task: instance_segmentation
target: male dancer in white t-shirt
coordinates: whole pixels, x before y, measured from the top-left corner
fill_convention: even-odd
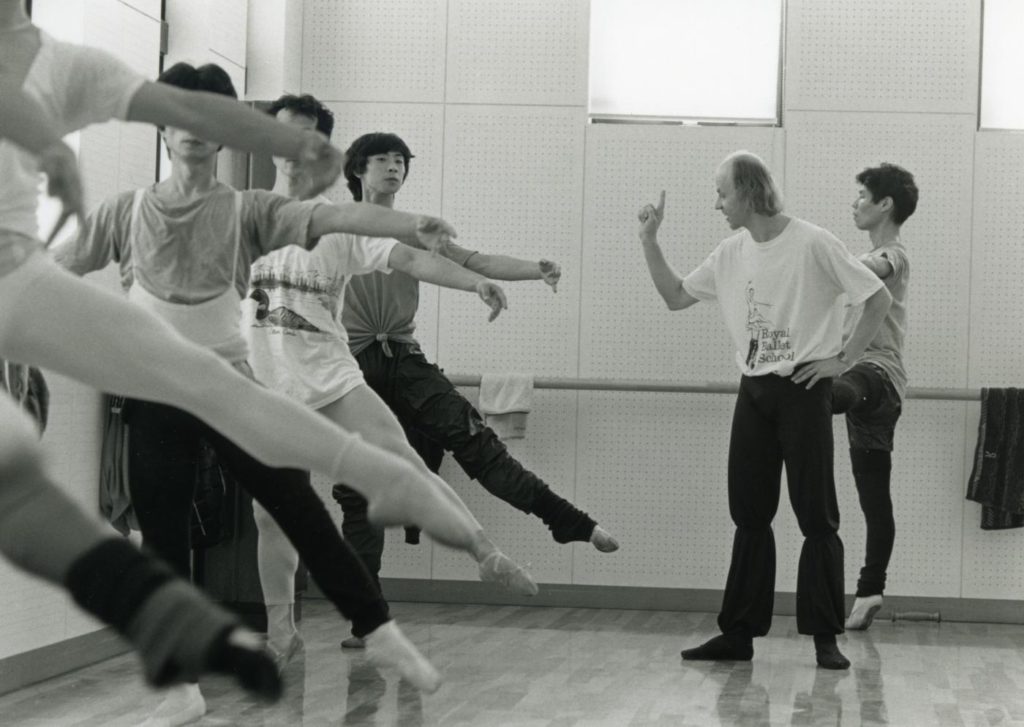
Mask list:
[[[409,444],[396,418],[363,379],[363,375],[349,349],[347,336],[341,320],[345,289],[351,277],[375,271],[387,274],[394,270],[428,282],[477,293],[491,308],[492,321],[505,306],[502,290],[486,278],[419,248],[419,241],[406,236],[407,245],[393,239],[347,234],[325,234],[310,251],[293,244],[260,257],[251,265],[250,292],[243,326],[248,326],[251,351],[249,360],[257,380],[315,409],[343,428],[361,434],[366,440],[402,457],[445,491],[451,487],[430,471]],[[275,522],[259,504],[253,506],[260,533],[258,550],[260,574],[267,609],[269,645],[285,662],[300,645],[293,617],[294,577],[299,557]],[[270,106],[269,113],[285,124],[315,130],[329,137],[333,129],[333,114],[312,96],[284,95]],[[498,566],[490,558],[479,561],[482,580],[496,581],[523,595],[534,595],[538,589],[522,570],[508,561]],[[287,197],[300,197],[304,186],[301,167],[284,158],[273,158],[277,170],[274,191]]]
[[[664,213],[664,191],[658,204],[641,208],[639,236],[652,280],[670,309],[683,310],[702,300],[718,300],[737,351],[736,360],[742,374],[729,447],[728,494],[730,513],[736,526],[731,564],[718,623],[722,633],[700,646],[682,651],[687,660],[751,660],[754,638],[768,633],[772,619],[776,560],[772,521],[779,503],[782,466],[786,466],[789,497],[804,537],[797,582],[797,631],[814,637],[817,663],[827,669],[846,669],[850,663],[837,648],[835,636],[843,631],[843,547],[838,535],[839,515],[834,483],[831,414],[831,379],[862,353],[882,321],[892,299],[881,282],[830,233],[805,221],[782,214],[782,197],[764,161],[747,151],[727,156],[716,173],[717,207],[736,234],[723,241],[699,267],[684,278],[667,263],[656,238]],[[863,316],[843,347],[841,312],[836,300],[844,293],[852,303],[865,303]],[[758,326],[750,327],[752,300],[758,305]]]
[[[859,261],[881,279],[892,296],[893,303],[876,335],[850,369],[833,379],[833,412],[846,414],[852,471],[867,529],[865,560],[857,582],[856,597],[845,627],[852,630],[866,630],[882,605],[888,565],[893,550],[895,527],[890,489],[894,433],[906,392],[907,378],[903,361],[903,350],[907,319],[906,304],[910,273],[910,263],[900,239],[901,225],[917,210],[918,190],[912,174],[900,166],[884,163],[879,166],[865,169],[856,176],[858,194],[853,204],[854,225],[869,234],[873,249],[858,257]],[[853,308],[848,316],[849,322],[854,322],[860,310]]]

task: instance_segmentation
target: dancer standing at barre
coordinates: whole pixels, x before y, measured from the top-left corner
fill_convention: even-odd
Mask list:
[[[902,225],[917,209],[918,189],[911,173],[897,165],[885,163],[877,167],[867,168],[857,175],[858,194],[853,204],[854,225],[869,234],[873,250],[860,256],[858,260],[883,281],[894,301],[876,335],[848,370],[833,380],[832,404],[834,413],[845,413],[854,479],[867,530],[865,559],[858,578],[855,601],[844,627],[853,630],[866,630],[882,605],[887,572],[895,539],[895,525],[890,489],[894,435],[906,392],[907,379],[902,356],[907,320],[906,304],[910,273],[909,259],[899,237]],[[848,315],[848,324],[855,322],[861,310],[855,306]]]

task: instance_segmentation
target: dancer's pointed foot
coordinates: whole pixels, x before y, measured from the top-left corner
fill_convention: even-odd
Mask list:
[[[495,549],[482,559],[479,563],[479,576],[481,581],[498,583],[514,593],[527,596],[535,596],[539,591],[538,587],[528,572],[499,550]]]
[[[619,543],[614,537],[600,526],[596,524],[590,537],[589,542],[599,551],[603,553],[616,552],[619,548]]]
[[[877,613],[881,608],[883,604],[883,598],[881,594],[864,597],[856,597],[849,616],[845,623],[846,630],[864,630],[868,629]]]
[[[681,655],[684,660],[735,661],[751,661],[753,654],[752,639],[736,634],[719,634],[698,647],[682,650]]]
[[[433,666],[404,635],[393,620],[385,623],[365,636],[365,642],[367,657],[374,665],[381,667],[396,668],[404,679],[421,691],[432,693],[438,689],[443,678]]]
[[[283,672],[290,661],[299,653],[304,650],[304,641],[296,631],[287,642],[282,645],[270,640],[267,643],[267,648],[273,660],[278,672]]]

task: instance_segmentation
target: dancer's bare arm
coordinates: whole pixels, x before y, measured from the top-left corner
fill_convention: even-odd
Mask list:
[[[48,244],[72,216],[82,219],[83,213],[83,191],[75,154],[61,139],[57,130],[38,103],[24,92],[18,84],[0,77],[0,97],[3,101],[0,105],[0,136],[9,139],[36,156],[41,171],[47,176],[47,193],[60,200],[62,207],[61,214],[47,239]]]
[[[650,274],[655,286],[670,310],[682,310],[698,302],[698,299],[690,295],[683,287],[683,279],[666,260],[657,239],[657,232],[664,217],[665,201],[665,192],[662,191],[657,205],[648,204],[641,208],[638,214],[640,223],[639,236]]]
[[[478,274],[440,256],[402,244],[393,246],[388,263],[389,267],[406,273],[418,280],[460,290],[476,292],[481,299],[492,310],[488,320],[493,321],[508,304],[504,292],[497,284]]]

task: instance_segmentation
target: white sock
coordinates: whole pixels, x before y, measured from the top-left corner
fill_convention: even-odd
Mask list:
[[[297,628],[294,621],[294,603],[274,604],[266,607],[268,626],[267,630],[268,642],[272,647],[280,651],[286,650],[297,633]]]
[[[166,689],[164,700],[140,727],[176,727],[196,721],[206,714],[206,703],[200,691],[198,684],[189,683],[174,686]]]

